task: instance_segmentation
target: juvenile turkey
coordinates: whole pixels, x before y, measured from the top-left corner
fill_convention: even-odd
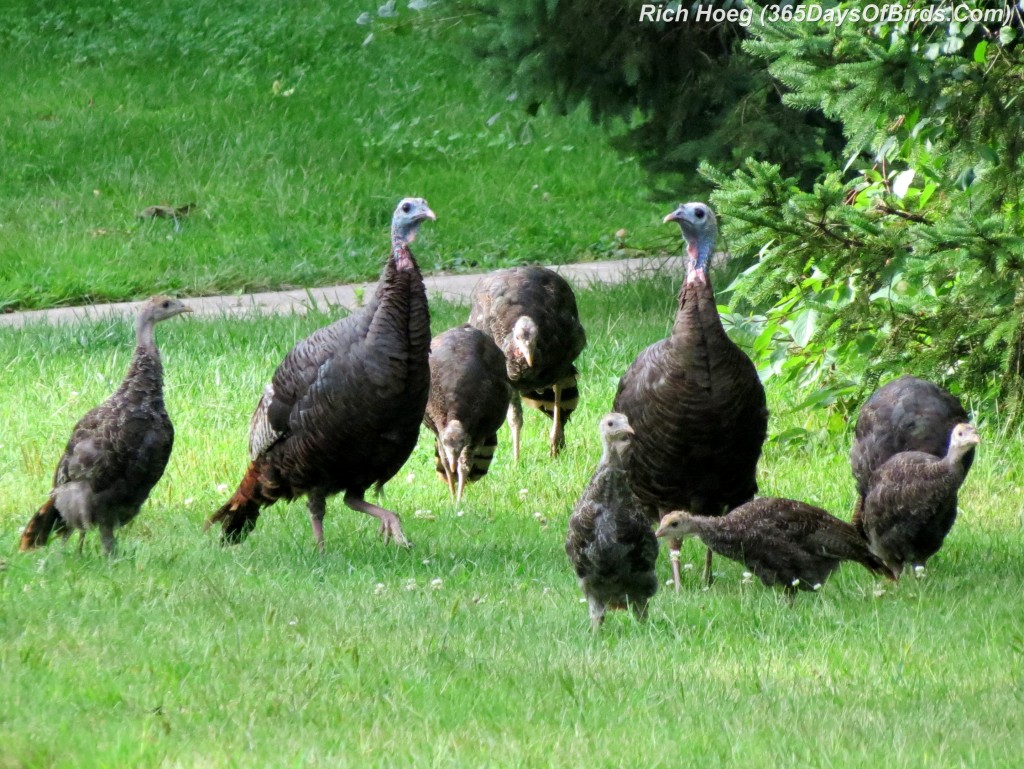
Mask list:
[[[888,383],[876,391],[861,408],[855,428],[855,439],[849,456],[858,491],[858,499],[851,523],[865,536],[862,518],[864,501],[871,488],[871,480],[875,471],[895,454],[906,451],[924,452],[940,458],[946,455],[952,430],[958,424],[967,422],[968,415],[957,398],[934,383],[907,375]],[[955,517],[957,501],[955,493],[948,500],[949,508],[943,513],[948,517]],[[973,461],[974,452],[972,447],[963,459],[965,476]]]
[[[855,561],[874,573],[894,579],[894,574],[871,550],[850,524],[838,519],[821,509],[796,500],[777,498],[758,498],[736,508],[723,517],[694,516],[684,512],[671,512],[664,517],[656,534],[660,537],[697,536],[714,552],[743,564],[767,586],[782,586],[790,595],[797,590],[817,590],[844,561]]]
[[[707,266],[716,241],[717,225],[713,211],[702,202],[683,203],[663,221],[679,223],[687,245],[687,275],[679,294],[678,310],[671,335],[643,350],[620,380],[613,409],[626,415],[637,434],[625,464],[634,492],[648,507],[655,523],[668,511],[682,509],[700,516],[718,516],[751,499],[757,490],[756,467],[766,435],[768,415],[764,390],[752,361],[727,337],[718,314]],[[680,585],[679,539],[671,540],[673,577],[677,591]],[[710,585],[712,552],[707,550],[703,579]]]
[[[658,587],[655,565],[658,553],[658,544],[652,532],[646,510],[630,489],[623,463],[624,455],[628,454],[633,431],[625,415],[610,413],[601,418],[600,429],[603,446],[602,458],[570,517],[565,548],[588,602],[592,628],[595,632],[603,622],[606,608],[624,609],[628,606],[640,620],[645,617],[648,600],[654,595]]]
[[[430,380],[429,367],[430,321],[423,279],[409,246],[423,221],[436,217],[423,199],[405,198],[395,210],[391,230],[391,251],[373,299],[360,311],[320,329],[295,345],[278,367],[252,417],[250,431],[250,464],[235,494],[206,523],[221,523],[225,541],[238,542],[253,528],[262,507],[306,494],[313,533],[319,550],[324,548],[322,525],[327,497],[345,490],[344,504],[379,519],[385,542],[393,537],[398,544],[408,544],[397,514],[363,499],[371,485],[379,489],[399,470],[414,449],[427,400]]]
[[[492,337],[505,356],[508,376],[515,389],[508,412],[515,460],[519,458],[521,429],[523,421],[521,398],[551,418],[550,454],[555,457],[564,446],[564,429],[578,403],[577,370],[573,363],[587,343],[585,333],[580,323],[575,296],[569,284],[554,271],[537,265],[496,271],[480,279],[473,291],[469,324]]]
[[[446,481],[457,502],[461,502],[465,484],[479,479],[487,473],[497,446],[497,432],[504,421],[512,390],[507,378],[504,357],[491,338],[477,329],[466,324],[438,335],[431,343],[430,366],[430,393],[423,422],[436,435],[435,454],[437,471]]]
[[[899,575],[907,564],[923,567],[926,561],[940,549],[956,518],[958,491],[966,476],[967,457],[981,440],[974,427],[966,423],[955,425],[951,433],[947,452],[942,459],[921,451],[903,451],[891,457],[873,473],[863,509],[862,523],[869,546]]]
[[[180,301],[163,296],[156,296],[145,302],[136,319],[136,347],[127,373],[118,390],[105,401],[87,413],[77,424],[56,469],[50,498],[30,520],[21,537],[20,548],[24,550],[45,545],[54,530],[60,531],[66,539],[73,528],[80,532],[79,551],[82,546],[87,528],[98,528],[105,554],[111,555],[116,547],[114,529],[132,520],[165,470],[173,446],[174,430],[164,405],[162,363],[155,339],[154,326],[158,322],[192,310]]]

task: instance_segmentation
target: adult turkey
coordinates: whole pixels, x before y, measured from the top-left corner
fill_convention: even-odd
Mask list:
[[[438,335],[431,343],[430,366],[430,392],[423,423],[436,435],[435,464],[439,475],[446,480],[456,502],[461,502],[465,484],[478,480],[487,473],[497,446],[497,432],[504,421],[512,393],[512,388],[507,378],[504,356],[490,337],[479,330],[465,324]]]
[[[343,491],[346,506],[379,518],[385,542],[392,538],[399,544],[408,544],[397,514],[363,499],[371,485],[379,489],[398,472],[415,447],[427,400],[430,380],[429,366],[430,320],[423,279],[409,246],[423,221],[436,218],[424,199],[406,198],[399,202],[392,219],[391,251],[373,299],[361,310],[320,329],[294,346],[278,367],[257,406],[250,425],[250,464],[236,492],[206,523],[221,523],[225,541],[238,542],[253,529],[262,507],[306,494],[315,542],[320,550],[324,549],[323,522],[327,497]]]
[[[135,323],[136,347],[126,375],[117,391],[101,404],[90,411],[77,423],[56,469],[50,497],[24,528],[19,549],[26,550],[45,545],[55,529],[67,539],[72,529],[80,532],[79,551],[83,545],[86,531],[91,528],[99,529],[103,551],[110,556],[116,549],[114,530],[133,519],[164,472],[172,450],[174,431],[163,401],[163,369],[154,331],[155,323],[192,311],[179,300],[156,295],[143,304]]]
[[[633,431],[624,415],[611,412],[600,419],[603,452],[600,462],[570,517],[565,548],[588,602],[592,628],[595,632],[603,622],[606,608],[620,609],[631,608],[638,619],[645,618],[648,601],[659,588],[655,567],[659,546],[652,532],[646,509],[631,490],[623,463],[624,455],[628,454]]]
[[[924,452],[940,458],[946,456],[952,431],[956,425],[968,421],[967,413],[957,398],[937,384],[909,375],[905,375],[888,383],[876,391],[861,408],[855,428],[855,438],[850,454],[851,465],[857,488],[858,498],[851,523],[866,537],[862,520],[864,501],[870,490],[873,473],[895,454],[907,451]],[[955,518],[957,499],[955,493],[948,501],[949,507],[944,513],[947,517]],[[965,476],[973,462],[974,452],[972,447],[963,458]]]
[[[896,576],[868,546],[851,525],[818,508],[797,500],[778,498],[758,498],[736,508],[723,517],[694,516],[684,512],[673,512],[666,515],[656,533],[657,537],[674,537],[697,536],[714,552],[743,564],[767,586],[782,586],[791,596],[798,590],[817,590],[844,561],[855,561],[872,572],[892,579]]]
[[[942,459],[922,451],[903,451],[891,457],[872,474],[869,491],[865,498],[861,521],[868,544],[899,576],[906,564],[922,568],[928,559],[940,549],[956,518],[958,491],[967,474],[967,458],[981,440],[971,424],[963,423],[955,426],[950,435],[948,448]]]
[[[757,491],[755,472],[767,431],[768,412],[764,390],[752,361],[726,335],[716,308],[715,298],[707,268],[716,240],[717,224],[714,212],[704,203],[692,202],[681,205],[663,220],[679,224],[687,244],[687,275],[680,290],[677,314],[671,335],[642,351],[620,380],[613,408],[627,416],[637,435],[625,462],[633,490],[650,509],[654,523],[669,511],[681,509],[702,516],[718,516],[751,499]],[[679,539],[671,540],[673,578],[678,591],[680,584]],[[707,550],[703,576],[706,584],[711,582],[712,549]]]
[[[515,389],[508,412],[513,444],[514,460],[518,461],[520,449],[520,434],[523,421],[521,398],[551,418],[550,455],[556,457],[564,445],[564,429],[578,403],[577,371],[574,362],[586,344],[586,335],[580,322],[575,296],[569,284],[554,271],[540,266],[527,266],[500,270],[483,277],[474,288],[469,323],[490,336],[505,355],[508,377]]]

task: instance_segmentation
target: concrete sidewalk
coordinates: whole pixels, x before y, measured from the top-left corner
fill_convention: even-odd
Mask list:
[[[194,311],[194,317],[219,317],[253,314],[305,314],[311,306],[341,306],[351,310],[357,306],[357,294],[371,296],[376,286],[375,282],[330,287],[209,297],[184,298]],[[562,265],[552,267],[578,289],[594,284],[617,284],[632,278],[668,270],[681,276],[684,268],[682,257],[656,257]],[[0,327],[18,328],[35,323],[56,325],[95,321],[122,316],[135,317],[140,302],[122,302],[0,314]],[[472,290],[483,273],[428,276],[424,279],[429,297],[468,303]]]

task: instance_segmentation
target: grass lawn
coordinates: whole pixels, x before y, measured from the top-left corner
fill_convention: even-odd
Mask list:
[[[800,595],[793,607],[759,584],[743,584],[740,565],[718,559],[718,583],[702,592],[694,567],[681,593],[659,592],[644,625],[619,612],[595,638],[562,547],[567,517],[599,454],[596,419],[609,408],[618,376],[642,347],[668,332],[678,277],[580,293],[590,344],[581,359],[582,404],[568,431],[568,449],[556,462],[546,456],[545,427],[538,412],[527,413],[523,460],[513,467],[505,427],[491,476],[470,488],[459,511],[432,470],[432,449],[425,432],[411,460],[386,489],[386,504],[401,512],[413,550],[383,546],[371,519],[329,502],[326,555],[318,557],[302,502],[267,509],[247,543],[227,549],[202,531],[202,521],[224,500],[245,467],[247,421],[262,385],[292,341],[326,321],[328,316],[211,322],[175,318],[157,329],[165,360],[168,405],[179,435],[168,471],[135,523],[120,533],[121,556],[108,562],[91,534],[83,556],[56,543],[42,552],[16,553],[19,529],[45,497],[54,466],[76,418],[117,386],[131,353],[127,323],[5,331],[0,343],[0,766],[674,767],[679,765],[822,767],[1001,767],[1017,765],[1024,750],[1024,586],[1021,439],[981,418],[982,447],[961,496],[962,516],[923,580],[884,585],[863,569],[847,564],[818,595]],[[820,438],[799,446],[768,445],[758,478],[764,493],[803,498],[846,517],[855,497],[845,441]],[[772,434],[802,423],[787,392],[771,388]],[[464,320],[467,309],[433,302],[434,333]],[[683,558],[698,565],[702,548],[690,541]]]
[[[375,16],[380,0],[327,2],[254,0],[199,0],[185,4],[148,0],[71,3],[8,0],[0,32],[5,68],[0,83],[0,157],[0,310],[144,297],[158,290],[192,295],[326,284],[376,278],[393,206],[404,195],[425,196],[441,219],[426,270],[460,270],[530,262],[565,262],[678,243],[675,234],[658,225],[665,208],[648,202],[638,165],[608,149],[606,135],[581,114],[527,118],[512,94],[496,86],[467,43],[471,21],[440,2],[420,14],[400,3],[394,19]],[[168,219],[141,221],[137,214],[152,204],[197,205],[178,231]],[[624,243],[613,236],[621,227],[629,232]],[[356,22],[369,9],[371,24]]]

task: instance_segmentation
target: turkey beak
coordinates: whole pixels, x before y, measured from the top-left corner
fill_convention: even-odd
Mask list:
[[[661,538],[668,535],[668,525],[662,525],[656,530],[655,535],[656,537]]]
[[[670,213],[663,218],[663,223],[678,222],[681,210],[677,209]]]
[[[422,219],[429,219],[432,221],[436,221],[437,218],[434,212],[428,207],[424,206],[422,214]]]
[[[457,473],[458,478],[457,482],[456,503],[460,505],[465,485],[465,476],[463,464],[459,462]]]
[[[182,313],[192,313],[195,311],[190,306],[186,305],[184,305],[181,310]]]
[[[635,435],[635,431],[630,425],[626,425],[624,428],[624,432],[629,435]]]

